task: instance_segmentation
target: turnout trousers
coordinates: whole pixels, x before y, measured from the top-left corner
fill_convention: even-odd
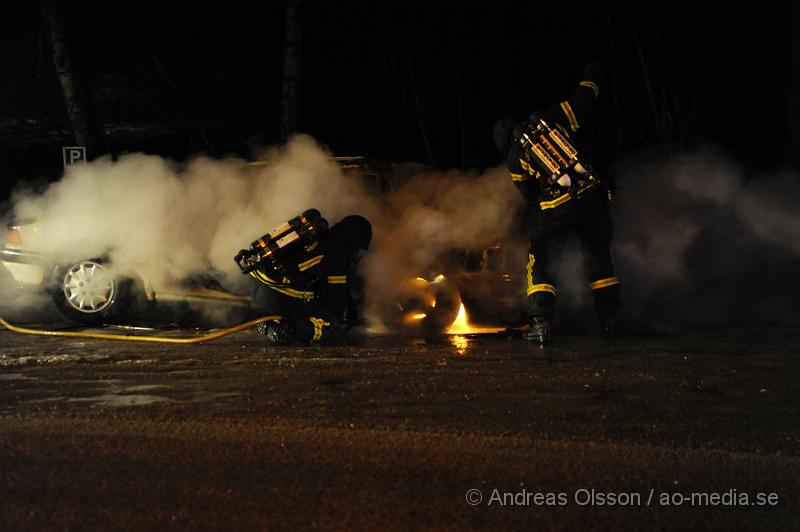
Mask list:
[[[344,335],[344,331],[340,323],[325,306],[313,299],[307,300],[282,293],[254,279],[251,279],[251,293],[253,301],[269,314],[276,314],[282,316],[281,320],[287,320],[291,322],[294,332],[294,338],[303,341],[325,341],[338,339]]]
[[[530,241],[527,269],[527,291],[529,312],[532,318],[553,318],[557,287],[554,265],[567,238],[574,233],[580,242],[588,285],[592,292],[595,312],[599,319],[614,317],[621,305],[619,280],[616,274],[611,248],[613,225],[609,209],[609,203],[603,187],[598,187],[599,190],[585,197],[552,209],[543,209],[534,223]]]

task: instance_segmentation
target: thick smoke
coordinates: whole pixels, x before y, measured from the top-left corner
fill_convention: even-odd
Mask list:
[[[265,150],[257,164],[234,158],[219,160],[200,157],[181,165],[152,155],[130,154],[113,161],[108,157],[68,169],[64,177],[41,194],[16,193],[12,215],[18,220],[36,219],[42,228],[41,248],[63,259],[106,256],[123,272],[134,271],[156,287],[170,287],[187,277],[214,269],[229,288],[246,292],[246,281],[231,257],[269,229],[308,208],[317,207],[333,224],[346,214],[362,214],[374,223],[374,244],[362,263],[372,313],[392,304],[397,287],[410,277],[436,275],[452,248],[479,248],[516,237],[513,248],[520,249],[517,222],[522,202],[503,168],[493,168],[482,174],[417,170],[398,175],[391,193],[379,193],[374,182],[344,173],[329,153],[308,136],[296,136],[285,145]],[[614,246],[618,271],[623,282],[624,320],[633,326],[666,329],[699,326],[800,324],[800,284],[797,279],[800,250],[800,223],[794,203],[800,195],[800,182],[794,174],[747,177],[732,161],[710,150],[665,161],[629,163],[619,177],[620,189],[612,207],[616,231]],[[572,241],[559,268],[559,314],[585,319],[592,313],[578,249]],[[524,251],[507,272],[522,278],[525,266]],[[6,301],[14,292],[6,287],[1,295]]]
[[[172,289],[184,278],[214,270],[227,286],[243,293],[247,280],[232,260],[233,254],[275,226],[308,208],[317,207],[332,224],[348,214],[361,214],[374,222],[374,245],[363,265],[372,301],[387,301],[405,277],[422,274],[448,246],[482,246],[505,234],[517,194],[503,172],[493,171],[481,176],[458,173],[411,175],[392,193],[381,195],[375,183],[353,175],[345,175],[334,159],[310,137],[300,135],[283,146],[266,150],[255,164],[234,158],[219,160],[200,157],[182,165],[152,155],[130,154],[113,161],[108,157],[68,168],[63,178],[41,194],[17,193],[12,216],[17,220],[36,220],[44,237],[39,249],[66,261],[106,256],[119,274],[135,273],[153,287]]]
[[[456,172],[418,172],[405,181],[386,198],[383,222],[374,248],[367,257],[362,268],[371,288],[371,302],[379,308],[385,308],[392,303],[397,287],[408,278],[419,276],[431,279],[440,272],[450,253],[456,249],[480,249],[500,242],[507,244],[516,237],[517,217],[522,202],[505,169],[493,168],[481,174]]]
[[[152,155],[130,154],[113,161],[106,157],[84,165],[70,167],[63,178],[40,195],[18,197],[15,202],[14,215],[18,220],[37,220],[46,236],[46,247],[49,252],[64,258],[108,257],[118,269],[129,265],[157,286],[163,286],[212,268],[234,283],[242,278],[232,258],[236,252],[276,225],[310,206],[316,206],[333,220],[352,212],[372,216],[373,203],[359,182],[343,176],[336,162],[309,137],[298,136],[284,147],[274,149],[265,154],[263,164],[249,165],[241,159],[212,160],[201,156],[182,166]]]
[[[615,247],[618,265],[624,285],[625,316],[633,322],[665,329],[708,326],[797,325],[800,321],[800,285],[797,281],[800,261],[800,221],[796,208],[796,198],[800,197],[800,180],[790,172],[772,176],[756,175],[748,176],[730,159],[712,150],[674,157],[668,161],[630,164],[620,177],[620,192],[613,208],[617,232]]]

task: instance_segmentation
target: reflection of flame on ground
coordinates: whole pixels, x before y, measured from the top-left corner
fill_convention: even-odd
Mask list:
[[[478,327],[470,325],[465,307],[462,301],[457,317],[455,320],[447,330],[446,333],[450,335],[472,334],[493,333],[504,331],[504,327]]]
[[[470,342],[469,338],[461,335],[453,335],[449,337],[451,343],[456,349],[457,353],[461,356],[465,356],[468,347]]]

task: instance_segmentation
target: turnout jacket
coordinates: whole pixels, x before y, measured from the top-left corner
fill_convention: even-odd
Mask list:
[[[542,174],[535,163],[515,138],[508,150],[507,167],[515,185],[527,202],[536,203],[541,210],[553,209],[573,202],[576,195],[581,195],[593,188],[598,188],[599,180],[595,177],[581,182],[580,189],[576,191],[575,187],[568,188],[549,181],[549,177]],[[595,105],[599,92],[599,86],[597,81],[587,79],[580,82],[568,99],[544,111],[541,116],[551,126],[561,132],[579,151],[581,161],[586,161],[586,154],[578,142],[579,130],[593,126]],[[570,172],[573,182],[580,176]]]
[[[348,282],[349,256],[344,246],[331,234],[327,234],[317,242],[305,246],[287,260],[286,270],[283,274],[267,266],[261,266],[249,273],[253,278],[279,293],[304,302],[314,301],[320,306],[325,307],[330,313],[328,317],[339,321],[343,320],[348,301]]]

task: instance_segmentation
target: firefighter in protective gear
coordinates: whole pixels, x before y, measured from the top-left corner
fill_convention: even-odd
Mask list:
[[[346,316],[352,313],[351,285],[356,281],[356,266],[362,252],[369,247],[372,236],[371,223],[361,216],[351,215],[344,218],[323,234],[317,242],[303,246],[286,261],[286,275],[277,275],[274,269],[260,265],[248,274],[252,277],[252,297],[255,303],[271,314],[282,315],[280,321],[260,324],[258,330],[274,344],[282,345],[290,343],[294,340],[307,341],[327,341],[342,338],[349,326]]]
[[[511,135],[505,137],[502,130],[508,124],[496,126],[495,139],[499,148],[505,139],[507,148],[507,165],[513,182],[535,213],[530,237],[527,270],[527,292],[531,327],[526,335],[530,341],[549,342],[557,289],[553,266],[556,254],[573,232],[580,241],[589,285],[593,295],[595,310],[603,335],[608,338],[614,338],[616,313],[621,306],[619,280],[616,273],[611,250],[612,234],[612,221],[609,210],[611,191],[609,184],[595,175],[583,150],[587,130],[593,126],[595,105],[600,90],[599,67],[587,64],[582,80],[569,98],[539,114],[532,114],[531,119],[514,129]]]

